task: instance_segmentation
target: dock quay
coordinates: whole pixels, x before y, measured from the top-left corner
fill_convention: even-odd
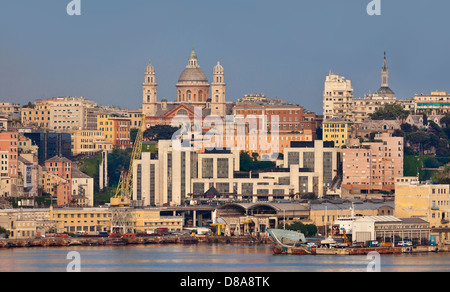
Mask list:
[[[372,252],[377,252],[380,254],[392,254],[417,253],[440,252],[450,252],[450,245],[434,246],[427,246],[405,247],[375,247],[365,248],[357,247],[335,248],[318,248],[314,247],[310,248],[306,247],[285,247],[278,245],[274,245],[273,250],[274,254],[301,255],[366,255]]]
[[[32,247],[56,247],[79,246],[115,246],[138,245],[161,244],[189,244],[210,243],[233,244],[273,244],[272,240],[268,238],[257,238],[249,236],[173,236],[162,235],[162,236],[127,237],[112,238],[108,237],[69,237],[65,238],[53,237],[34,239],[0,239],[0,249]]]

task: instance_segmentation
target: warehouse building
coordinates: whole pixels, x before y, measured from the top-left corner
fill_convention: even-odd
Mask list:
[[[357,219],[353,222],[352,239],[353,242],[361,242],[363,243],[375,240],[381,242],[392,243],[396,244],[402,241],[410,241],[414,245],[421,245],[428,244],[430,237],[431,230],[430,225],[427,221],[419,218],[405,218],[403,219],[392,216],[366,216]]]

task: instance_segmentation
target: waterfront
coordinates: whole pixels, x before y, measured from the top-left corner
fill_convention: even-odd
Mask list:
[[[67,254],[72,251],[78,252],[80,256],[80,272],[257,272],[365,272],[370,261],[366,256],[316,256],[274,255],[271,245],[199,244],[197,245],[145,245],[88,247],[80,246],[53,248],[31,248],[9,249],[0,250],[0,272],[65,272],[68,265],[71,261],[67,259]],[[381,272],[450,272],[450,253],[425,253],[418,254],[381,255]]]

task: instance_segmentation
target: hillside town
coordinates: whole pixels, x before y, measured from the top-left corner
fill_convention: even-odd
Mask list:
[[[333,235],[350,237],[353,243],[375,241],[397,244],[408,240],[414,245],[450,245],[450,93],[439,91],[423,92],[407,98],[398,98],[389,83],[389,71],[386,53],[381,61],[381,87],[355,98],[351,80],[331,71],[324,79],[323,91],[316,96],[323,99],[323,113],[315,113],[305,108],[296,97],[280,98],[258,93],[246,93],[232,102],[226,94],[225,70],[219,61],[212,69],[210,80],[200,66],[198,56],[193,49],[179,78],[172,99],[158,97],[157,70],[150,62],[143,65],[142,108],[130,109],[100,103],[86,98],[69,96],[34,99],[23,105],[0,101],[0,237],[11,239],[31,239],[60,234],[73,235],[184,233],[207,234],[228,237],[250,236],[256,238],[267,237],[267,229],[284,227],[298,223],[310,228],[309,237]],[[113,199],[128,199],[127,210],[118,215]],[[355,222],[347,228],[345,220]],[[298,104],[286,100],[296,100]]]

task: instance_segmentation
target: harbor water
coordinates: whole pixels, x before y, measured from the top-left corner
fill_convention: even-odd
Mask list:
[[[274,255],[270,245],[199,244],[189,245],[158,245],[109,246],[95,247],[78,246],[54,248],[30,248],[4,249],[0,250],[0,272],[66,272],[73,261],[69,255],[74,254],[78,255],[78,266],[80,272],[257,272],[365,272],[371,261],[367,256],[321,256]],[[379,266],[381,272],[450,272],[450,253],[421,253],[418,254],[380,255]]]

